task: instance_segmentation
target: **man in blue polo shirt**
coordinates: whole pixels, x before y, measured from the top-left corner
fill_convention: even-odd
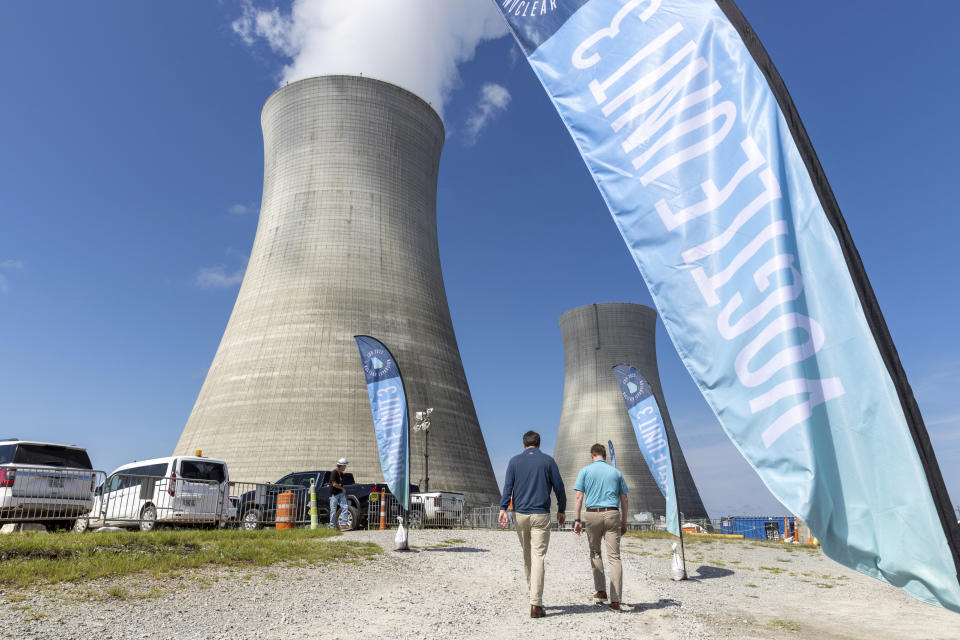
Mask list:
[[[586,527],[595,590],[594,599],[599,604],[607,599],[605,574],[601,553],[601,541],[605,541],[607,560],[610,572],[610,608],[619,611],[622,597],[622,572],[620,556],[620,538],[626,531],[626,515],[628,508],[628,489],[621,472],[606,463],[606,448],[599,443],[593,445],[590,451],[593,462],[579,471],[574,487],[576,498],[574,531],[578,536]],[[585,520],[581,522],[580,515],[585,502],[586,509]]]
[[[516,528],[523,552],[524,565],[530,596],[532,618],[540,618],[545,616],[542,603],[544,572],[544,557],[548,547],[550,535],[551,490],[556,494],[558,510],[557,519],[561,527],[565,521],[566,496],[562,480],[556,463],[552,457],[540,451],[540,435],[533,431],[529,431],[523,435],[524,451],[511,459],[506,472],[503,492],[500,503],[499,521],[501,528],[508,525],[507,509],[512,499],[515,514]]]

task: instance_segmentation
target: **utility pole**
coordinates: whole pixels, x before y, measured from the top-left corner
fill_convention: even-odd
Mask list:
[[[430,416],[434,409],[429,407],[426,411],[419,411],[415,413],[416,422],[413,428],[414,431],[422,431],[425,436],[424,459],[424,482],[423,493],[429,492],[429,469],[428,465],[429,453],[429,429],[431,425]]]

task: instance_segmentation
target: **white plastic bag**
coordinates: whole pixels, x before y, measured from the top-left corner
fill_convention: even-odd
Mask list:
[[[407,532],[403,525],[403,517],[398,516],[399,526],[395,538],[395,542],[394,551],[409,551]]]
[[[671,576],[673,580],[678,581],[687,579],[685,568],[683,561],[678,550],[678,545],[675,541],[672,545],[673,551],[673,557],[671,565]]]

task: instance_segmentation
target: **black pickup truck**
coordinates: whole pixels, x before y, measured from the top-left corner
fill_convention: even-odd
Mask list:
[[[295,500],[295,523],[301,525],[310,523],[309,501],[311,480],[316,483],[316,495],[319,524],[326,525],[329,521],[330,471],[306,471],[290,473],[273,484],[258,485],[255,489],[242,494],[237,501],[237,519],[242,529],[251,530],[275,524],[277,496],[286,491],[293,492]],[[343,473],[344,486],[347,496],[348,509],[347,524],[351,529],[366,528],[370,494],[385,489],[387,485],[380,483],[356,484],[352,473]],[[418,492],[416,485],[411,485],[411,492]]]

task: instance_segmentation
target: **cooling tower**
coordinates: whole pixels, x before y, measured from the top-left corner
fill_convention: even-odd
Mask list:
[[[660,408],[673,455],[680,509],[685,518],[706,518],[707,514],[675,435],[660,383],[655,352],[656,311],[643,305],[623,303],[584,305],[562,314],[559,321],[564,346],[565,372],[562,410],[554,455],[567,491],[569,510],[574,504],[574,484],[579,470],[591,461],[589,450],[595,442],[606,446],[609,439],[614,443],[617,468],[623,473],[629,489],[629,517],[638,512],[651,512],[656,516],[665,515],[665,501],[656,484],[642,455],[612,367],[618,364],[628,364],[636,368],[651,386]]]
[[[429,455],[430,490],[462,491],[470,504],[492,504],[500,496],[465,376],[449,312],[439,260],[436,219],[436,185],[445,129],[438,114],[422,99],[394,85],[363,77],[325,76],[296,81],[274,92],[263,106],[264,180],[260,217],[247,269],[225,332],[176,449],[179,455],[202,449],[206,455],[227,460],[234,480],[274,481],[290,471],[332,468],[337,458],[347,457],[357,481],[382,481],[367,390],[354,334],[373,335],[389,347],[401,368],[411,412],[433,407]],[[412,483],[423,481],[423,433],[412,433]]]

